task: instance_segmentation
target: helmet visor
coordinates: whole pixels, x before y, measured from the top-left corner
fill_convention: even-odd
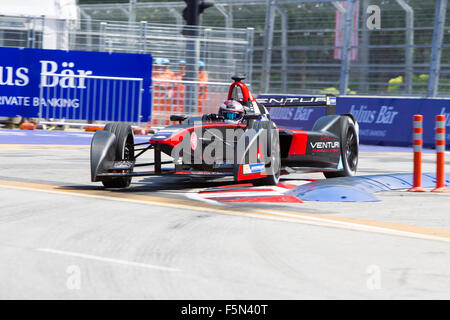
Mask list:
[[[224,114],[223,115],[226,120],[237,120],[238,116],[238,113],[228,112],[224,112]]]

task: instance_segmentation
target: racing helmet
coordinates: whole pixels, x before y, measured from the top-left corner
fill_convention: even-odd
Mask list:
[[[241,120],[245,113],[245,110],[241,103],[235,100],[226,100],[219,108],[218,116],[223,116],[225,120]]]

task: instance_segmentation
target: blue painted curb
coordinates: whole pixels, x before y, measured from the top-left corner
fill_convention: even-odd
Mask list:
[[[299,186],[286,193],[292,195],[302,200],[307,201],[348,202],[366,202],[381,201],[372,194],[384,191],[408,189],[412,187],[413,181],[413,174],[391,174],[389,175],[374,175],[334,178],[315,181],[304,185]],[[434,174],[426,173],[422,175],[422,186],[425,188],[433,188],[436,182]],[[446,174],[446,184],[450,186],[450,174]]]

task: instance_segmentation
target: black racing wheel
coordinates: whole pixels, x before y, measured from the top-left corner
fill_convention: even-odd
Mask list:
[[[116,136],[115,155],[115,161],[134,161],[134,137],[132,129],[130,125],[123,123],[109,123],[105,125],[104,130],[112,133]],[[110,178],[103,178],[102,181],[103,185],[108,188],[125,188],[129,186],[131,182],[131,177],[112,177]]]
[[[325,177],[328,178],[340,177],[353,176],[356,174],[358,162],[358,139],[355,124],[351,118],[345,115],[345,119],[343,122],[341,135],[340,140],[341,148],[341,159],[342,169],[338,171],[332,172],[324,172]]]
[[[254,180],[253,183],[255,185],[277,185],[280,179],[281,165],[281,158],[280,149],[279,134],[278,130],[274,129],[268,130],[269,134],[269,141],[272,141],[268,145],[268,155],[270,155],[270,160],[266,164],[266,168],[267,176],[264,178]]]

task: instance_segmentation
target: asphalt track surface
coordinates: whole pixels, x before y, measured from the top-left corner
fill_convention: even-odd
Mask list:
[[[256,199],[262,194],[282,197],[284,187],[323,178],[320,173],[283,176],[282,185],[272,189],[207,182],[183,178],[149,177],[134,179],[131,188],[124,190],[103,190],[98,183],[91,183],[89,175],[89,145],[91,135],[83,133],[0,131],[0,299],[316,299],[450,299],[450,194],[409,193],[402,190],[378,193],[379,202],[295,202],[221,201],[245,197]],[[358,174],[411,173],[412,155],[409,148],[361,146]],[[424,172],[434,172],[434,152],[430,150],[424,154]]]

